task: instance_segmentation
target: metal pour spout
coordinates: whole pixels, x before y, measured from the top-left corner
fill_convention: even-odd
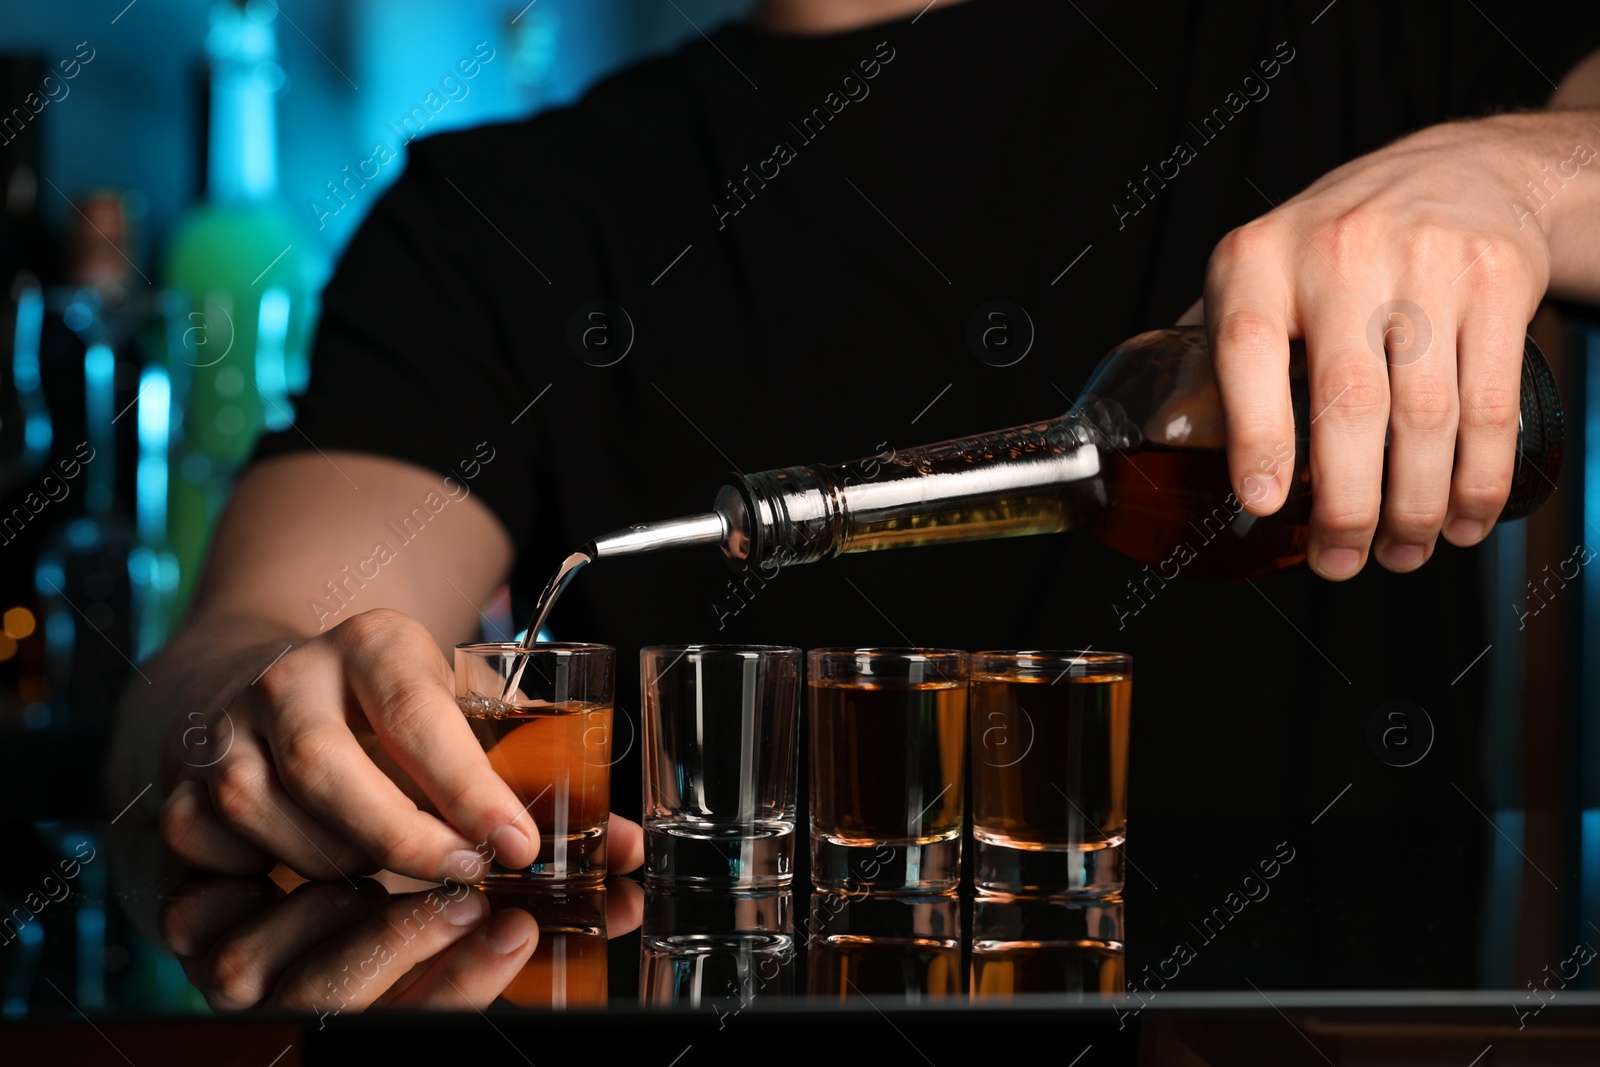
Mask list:
[[[704,544],[721,545],[725,543],[730,530],[728,517],[719,510],[702,514],[654,522],[637,524],[596,538],[585,545],[585,551],[594,559],[637,554],[672,548]]]

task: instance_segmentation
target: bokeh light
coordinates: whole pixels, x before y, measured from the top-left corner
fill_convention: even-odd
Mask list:
[[[7,610],[3,616],[3,633],[14,640],[20,640],[28,637],[33,633],[36,627],[36,621],[31,611],[24,607],[18,606]]]

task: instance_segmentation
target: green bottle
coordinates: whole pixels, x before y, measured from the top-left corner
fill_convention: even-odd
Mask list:
[[[258,436],[265,430],[284,428],[293,420],[290,395],[303,389],[308,374],[307,343],[313,312],[312,250],[278,193],[274,99],[285,79],[277,60],[271,4],[223,2],[212,9],[206,46],[211,66],[206,198],[178,224],[167,256],[166,283],[176,294],[175,344],[168,346],[175,422],[171,457],[169,537],[180,570],[175,610],[181,613],[192,591],[215,519]]]

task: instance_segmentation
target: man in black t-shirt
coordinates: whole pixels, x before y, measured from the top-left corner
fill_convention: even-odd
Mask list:
[[[472,878],[488,849],[514,865],[532,858],[537,829],[492,771],[453,701],[445,648],[476,636],[480,606],[509,578],[520,604],[573,545],[625,523],[703,510],[726,472],[843,458],[1059,414],[1100,354],[1128,335],[1181,318],[1208,323],[1226,412],[1232,480],[1253,513],[1270,514],[1285,496],[1288,464],[1261,473],[1292,429],[1286,368],[1289,338],[1305,337],[1311,371],[1314,508],[1309,570],[1234,588],[1173,585],[1134,618],[1115,610],[1137,569],[1083,538],[1042,538],[841,560],[779,574],[736,617],[716,608],[727,578],[713,552],[596,565],[578,579],[554,621],[559,636],[616,644],[624,667],[640,644],[681,641],[1129,648],[1140,661],[1135,810],[1184,810],[1201,796],[1218,829],[1265,796],[1314,809],[1359,771],[1318,773],[1339,729],[1398,694],[1470,724],[1481,696],[1477,677],[1449,680],[1482,647],[1476,552],[1504,503],[1513,466],[1521,336],[1544,293],[1600,300],[1600,39],[1593,22],[1532,5],[1194,3],[1151,14],[1135,5],[1044,0],[767,0],[760,17],[606,80],[576,105],[520,122],[412,142],[405,172],[355,238],[326,294],[311,386],[292,431],[267,438],[223,519],[188,621],[125,700],[112,774],[130,795],[148,780],[167,843],[191,865],[231,873],[281,861],[312,878],[382,867],[424,878]],[[1452,731],[1407,786],[1388,779],[1347,802],[1425,809],[1475,773],[1472,731]],[[1392,368],[1369,347],[1368,326],[1395,300],[1425,309],[1434,338],[1429,360]],[[1024,309],[1034,332],[1027,358],[1001,367],[966,343],[972,316],[997,298]],[[183,761],[183,732],[224,708],[236,734],[226,759],[202,768]],[[613,819],[613,868],[640,862],[638,826]],[[423,531],[397,544],[389,524],[426,506]],[[621,810],[637,798],[627,762],[616,771]],[[601,349],[584,332],[598,320],[611,331]]]

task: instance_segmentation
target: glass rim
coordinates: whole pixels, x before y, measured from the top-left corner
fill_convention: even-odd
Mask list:
[[[1081,650],[1042,649],[1006,649],[974,651],[968,654],[975,660],[982,658],[1001,659],[1077,664],[1081,663],[1098,664],[1120,663],[1131,666],[1133,658],[1130,653],[1092,648]]]
[[[684,643],[648,645],[640,648],[641,660],[648,653],[661,654],[677,653],[686,656],[710,653],[751,657],[768,656],[777,657],[800,656],[803,651],[797,646],[785,645],[727,643]]]
[[[844,646],[829,646],[807,650],[807,657],[828,658],[834,657],[867,658],[907,662],[923,662],[947,660],[954,657],[965,657],[970,654],[964,650],[938,647],[897,646],[870,646],[855,648]]]
[[[454,645],[454,651],[485,655],[546,652],[561,656],[572,656],[616,651],[614,646],[598,643],[574,642],[540,642],[528,647],[517,641],[496,642],[464,642]]]
[[[969,675],[979,680],[1004,676],[1038,676],[1077,677],[1106,674],[1131,677],[1133,672],[1133,657],[1130,653],[1107,650],[1048,650],[1021,649],[1017,650],[987,650],[970,653],[968,661]]]

